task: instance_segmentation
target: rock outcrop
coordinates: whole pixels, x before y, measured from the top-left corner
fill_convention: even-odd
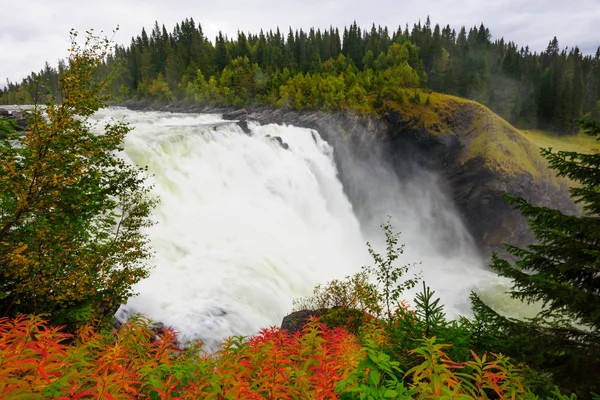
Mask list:
[[[325,310],[299,310],[301,311],[296,311],[284,317],[281,324],[281,328],[287,331],[292,334],[303,330],[306,325],[307,325],[311,318],[318,318],[322,315]]]

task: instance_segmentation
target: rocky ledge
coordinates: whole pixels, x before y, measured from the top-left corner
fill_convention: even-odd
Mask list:
[[[344,176],[344,163],[358,157],[366,162],[385,159],[400,177],[410,174],[417,169],[433,170],[440,175],[442,188],[452,199],[462,218],[483,254],[487,256],[493,251],[503,252],[503,243],[510,243],[522,246],[532,243],[533,237],[524,218],[509,207],[504,197],[505,193],[522,197],[537,205],[553,207],[568,213],[579,214],[579,209],[569,198],[566,185],[557,186],[555,181],[536,179],[528,172],[506,174],[490,168],[484,157],[468,157],[469,136],[468,131],[472,129],[468,117],[454,124],[454,134],[438,135],[430,134],[423,126],[415,127],[413,123],[405,121],[399,113],[391,112],[379,117],[371,116],[361,116],[349,113],[300,112],[262,107],[251,107],[246,110],[246,118],[265,124],[270,123],[284,123],[317,130],[336,150],[335,154],[342,181],[351,180],[352,176]],[[350,200],[360,194],[349,192]]]

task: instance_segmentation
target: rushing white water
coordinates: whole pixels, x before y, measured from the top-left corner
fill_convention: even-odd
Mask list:
[[[482,268],[463,225],[438,187],[435,176],[426,173],[408,183],[402,183],[388,173],[370,174],[367,167],[355,164],[354,176],[364,176],[364,184],[372,186],[374,196],[366,204],[354,206],[370,209],[370,222],[361,217],[361,225],[338,177],[330,146],[314,131],[288,126],[251,124],[252,135],[246,135],[236,124],[223,122],[218,115],[175,114],[156,112],[135,112],[111,108],[93,117],[103,123],[107,118],[126,119],[135,129],[126,139],[124,157],[141,166],[148,166],[155,193],[161,199],[154,214],[157,224],[148,231],[155,253],[155,267],[150,277],[135,286],[139,296],[132,298],[119,312],[122,318],[134,310],[177,329],[185,339],[202,339],[211,349],[229,335],[249,335],[264,327],[279,324],[283,316],[290,312],[293,298],[310,295],[315,284],[351,274],[370,262],[365,243],[369,239],[381,253],[382,232],[373,228],[384,221],[385,215],[391,215],[394,228],[402,231],[401,241],[407,244],[402,262],[422,261],[415,271],[422,269],[427,284],[437,291],[450,315],[468,312],[468,292],[473,289],[484,291],[499,282],[496,277]],[[290,148],[282,147],[275,138],[280,137]]]

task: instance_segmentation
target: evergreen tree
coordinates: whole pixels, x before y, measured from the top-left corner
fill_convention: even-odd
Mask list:
[[[571,197],[582,205],[586,215],[581,216],[567,215],[557,210],[535,206],[520,198],[507,196],[509,202],[527,218],[537,242],[524,249],[507,244],[508,252],[518,260],[513,264],[494,255],[491,267],[501,275],[513,280],[512,297],[529,302],[541,302],[544,306],[542,312],[534,319],[525,324],[531,332],[538,332],[537,340],[530,344],[530,351],[542,358],[539,367],[551,372],[566,385],[598,391],[600,386],[600,275],[600,155],[561,151],[556,153],[549,149],[542,149],[541,153],[560,176],[566,177],[580,184],[570,190]],[[593,136],[600,136],[600,127],[592,120],[579,122],[585,132]]]
[[[222,71],[227,65],[230,61],[230,55],[226,46],[225,39],[221,31],[220,30],[216,39],[215,50],[215,57],[216,65],[219,71]]]
[[[198,68],[202,73],[205,81],[217,83],[223,70],[236,59],[247,57],[251,64],[257,64],[263,74],[258,78],[260,89],[250,101],[277,104],[283,76],[292,77],[299,72],[312,74],[311,83],[318,86],[327,78],[332,63],[342,54],[347,63],[352,63],[357,82],[343,92],[366,93],[366,101],[377,99],[377,108],[381,106],[381,88],[391,86],[383,75],[390,66],[385,57],[393,43],[409,49],[409,65],[419,76],[420,85],[441,92],[462,96],[481,102],[516,126],[552,130],[562,133],[576,133],[575,120],[588,117],[600,118],[600,50],[594,55],[585,55],[577,48],[562,52],[555,37],[539,55],[502,38],[492,42],[489,29],[482,25],[467,30],[464,26],[457,32],[446,26],[432,25],[430,20],[416,24],[409,30],[408,24],[391,32],[385,27],[372,26],[369,30],[363,30],[354,22],[340,33],[337,28],[288,31],[287,39],[280,31],[255,34],[239,32],[236,38],[230,39],[220,32],[213,45],[203,34],[202,27],[190,18],[179,22],[170,33],[156,21],[151,32],[141,31],[140,35],[133,37],[130,46],[116,49],[106,60],[96,77],[105,77],[113,69],[119,69],[118,77],[111,85],[110,90],[120,101],[134,97],[149,100],[158,100],[150,90],[164,98],[165,89],[172,92],[173,100],[192,99],[193,85],[188,88],[188,83],[196,79]],[[57,71],[48,65],[43,70],[24,79],[21,84],[9,83],[0,93],[0,104],[28,103],[40,92],[56,96]],[[346,68],[336,68],[337,74],[345,73]],[[363,111],[374,111],[371,106]]]

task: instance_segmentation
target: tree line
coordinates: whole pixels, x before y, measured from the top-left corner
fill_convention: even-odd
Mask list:
[[[287,36],[278,29],[257,34],[238,32],[236,38],[230,38],[220,32],[212,43],[206,36],[201,26],[191,18],[178,23],[171,32],[156,22],[149,35],[145,29],[126,46],[117,46],[113,54],[107,57],[99,74],[105,76],[116,69],[117,75],[110,88],[116,100],[139,99],[167,102],[184,101],[202,104],[216,104],[244,106],[252,102],[303,109],[356,109],[374,114],[385,108],[386,101],[402,102],[409,91],[401,89],[426,88],[479,101],[516,126],[567,132],[577,130],[575,121],[584,117],[600,118],[600,47],[594,55],[584,55],[578,47],[562,50],[555,36],[544,51],[537,53],[502,39],[492,41],[489,29],[482,25],[456,31],[449,26],[431,25],[430,20],[395,30],[373,25],[370,29],[361,29],[355,22],[341,31],[337,28],[288,31]],[[0,93],[0,104],[29,103],[35,101],[38,92],[51,94],[60,101],[57,83],[65,64],[61,62],[56,69],[47,64],[40,72],[31,74],[20,83],[9,82]]]

